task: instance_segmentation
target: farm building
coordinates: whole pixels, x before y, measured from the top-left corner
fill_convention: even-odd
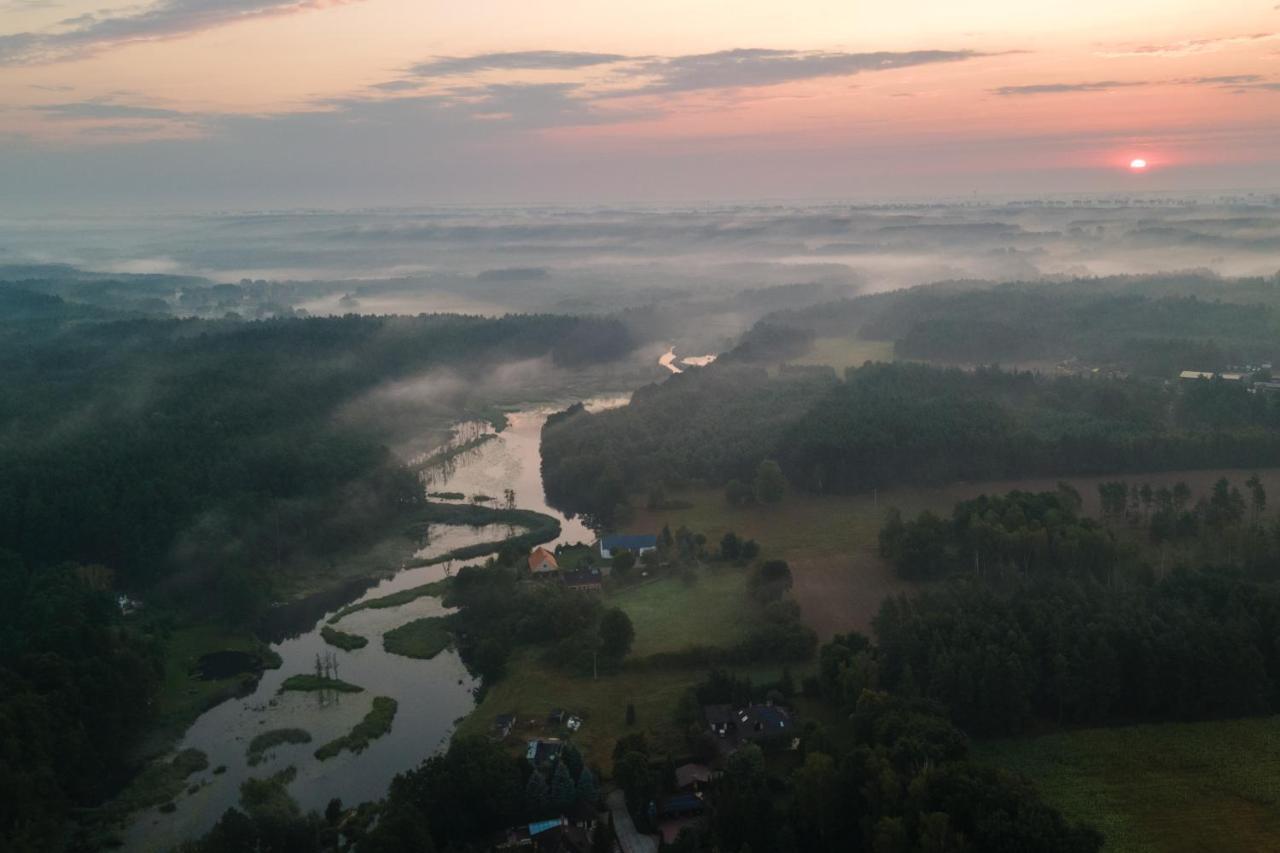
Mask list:
[[[626,550],[639,556],[651,551],[655,551],[657,546],[657,537],[650,534],[614,534],[602,538],[599,543],[600,553],[604,559],[612,559],[613,553],[619,550]]]

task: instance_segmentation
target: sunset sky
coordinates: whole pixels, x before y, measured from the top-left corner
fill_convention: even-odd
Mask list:
[[[6,210],[187,209],[459,203],[707,201],[772,198],[864,198],[950,194],[1280,187],[1280,0],[893,0],[733,0],[729,2],[573,0],[159,0],[0,0],[0,204]],[[1139,157],[1149,164],[1141,173],[1128,167]]]

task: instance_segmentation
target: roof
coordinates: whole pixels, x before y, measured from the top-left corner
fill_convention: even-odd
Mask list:
[[[682,793],[664,799],[658,811],[663,815],[705,811],[706,805],[700,797],[691,793]]]
[[[657,537],[651,534],[615,534],[602,537],[601,546],[610,551],[621,548],[634,551],[643,548],[656,548]]]
[[[557,740],[549,740],[535,739],[527,743],[526,759],[535,766],[555,760],[559,755],[563,744]]]
[[[558,568],[558,563],[553,553],[544,548],[539,546],[532,551],[528,558],[528,564],[531,569],[536,568],[544,563],[548,563],[553,567]]]
[[[534,822],[528,825],[528,830],[530,837],[549,830],[559,828],[564,825],[563,819],[555,819],[553,820],[546,820]]]
[[[602,583],[602,575],[598,569],[592,568],[565,573],[561,576],[565,585],[570,586],[599,585]]]
[[[710,768],[701,764],[689,763],[677,767],[675,772],[677,787],[682,789],[695,784],[709,781],[711,774]]]

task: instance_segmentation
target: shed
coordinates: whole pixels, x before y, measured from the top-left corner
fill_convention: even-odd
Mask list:
[[[627,550],[638,556],[648,552],[655,551],[657,546],[657,537],[651,534],[615,534],[602,537],[599,544],[601,556],[605,559],[612,559],[613,553],[618,550]]]

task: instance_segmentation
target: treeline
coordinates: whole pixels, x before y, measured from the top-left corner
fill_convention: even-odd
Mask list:
[[[786,370],[776,373],[737,364],[715,364],[640,390],[627,407],[594,414],[579,411],[548,423],[543,432],[543,470],[549,498],[566,508],[608,519],[624,508],[629,495],[657,485],[752,483],[762,460],[775,460],[793,486],[812,492],[851,493],[890,485],[1040,476],[1280,464],[1280,395],[1250,394],[1242,387],[1218,381],[1167,385],[1147,381],[1101,377],[1055,377],[988,367],[970,371],[899,363],[864,365],[837,381],[828,371]]]
[[[1272,588],[1221,575],[1179,570],[1159,582],[1106,584],[1087,578],[1033,577],[994,584],[977,580],[953,583],[945,588],[886,602],[874,623],[880,648],[876,661],[879,683],[904,693],[943,702],[959,725],[976,734],[1010,734],[1025,731],[1038,719],[1083,724],[1144,720],[1189,720],[1276,712],[1280,705],[1280,655],[1273,640],[1280,627],[1280,596]]]
[[[1280,358],[1280,280],[1257,278],[1223,279],[1203,274],[1160,274],[1152,276],[1121,276],[1054,282],[1024,282],[954,281],[867,296],[769,316],[761,323],[793,329],[795,334],[859,337],[894,342],[898,357],[976,364],[1075,359],[1089,365],[1104,366],[1144,375],[1169,378],[1186,369],[1221,370],[1233,364],[1273,362]]]
[[[55,849],[64,838],[63,819],[72,807],[92,805],[121,782],[130,743],[149,719],[151,702],[162,677],[158,643],[122,623],[113,596],[104,590],[109,580],[103,568],[63,565],[34,570],[11,552],[0,551],[0,846],[14,851]]]
[[[1079,517],[1080,497],[1071,487],[1063,485],[1058,492],[1032,493],[1015,491],[1003,496],[984,496],[957,504],[949,521],[927,511],[905,522],[896,509],[891,509],[879,535],[880,553],[892,562],[901,576],[914,580],[934,579],[967,571],[979,576],[1000,574],[1010,570],[1023,575],[1034,572],[1060,576],[1077,575],[1103,580],[1111,576],[1120,548],[1112,532],[1091,519]]]

